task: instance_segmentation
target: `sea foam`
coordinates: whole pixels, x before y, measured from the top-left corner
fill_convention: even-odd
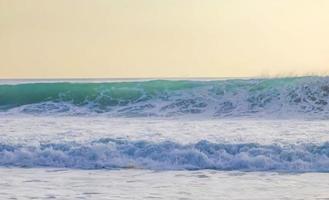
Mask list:
[[[28,83],[12,85],[0,85],[0,113],[6,114],[59,115],[89,115],[93,114],[100,115],[132,117],[149,116],[159,116],[163,117],[176,116],[198,115],[204,117],[236,117],[253,116],[289,118],[300,117],[329,118],[329,77],[301,77],[299,78],[284,78],[237,80],[200,81],[186,80],[161,80],[130,82],[92,83],[71,83],[67,82],[47,83]]]
[[[190,144],[181,144],[170,141],[159,142],[141,141],[134,141],[106,138],[86,143],[76,143],[72,142],[54,143],[41,143],[37,145],[19,144],[0,144],[0,166],[34,167],[76,168],[81,169],[104,169],[127,168],[136,168],[158,170],[199,170],[203,169],[226,170],[257,171],[311,172],[328,172],[329,166],[329,143],[317,144],[280,145],[276,144],[268,145],[263,145],[255,143],[232,144],[218,143],[213,143],[205,140]]]

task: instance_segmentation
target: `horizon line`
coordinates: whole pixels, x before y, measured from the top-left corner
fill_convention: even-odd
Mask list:
[[[253,76],[231,76],[233,77],[228,76],[208,77],[204,76],[196,77],[165,77],[112,77],[94,77],[88,78],[84,77],[78,78],[80,77],[68,77],[62,78],[58,77],[46,78],[38,78],[34,77],[30,78],[0,78],[0,81],[5,81],[9,80],[14,81],[18,80],[17,81],[41,80],[171,80],[192,79],[201,79],[199,80],[206,79],[212,80],[221,79],[248,79],[277,78],[290,78],[301,77],[299,78],[306,77],[328,77],[329,75],[329,74],[320,75],[316,74],[311,74],[307,75],[275,75],[271,76],[267,75]]]

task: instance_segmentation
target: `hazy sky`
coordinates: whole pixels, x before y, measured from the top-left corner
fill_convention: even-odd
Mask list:
[[[286,75],[312,73],[321,74],[329,72],[329,0],[324,0],[0,0],[0,78],[74,78],[117,77],[212,77],[278,75]]]

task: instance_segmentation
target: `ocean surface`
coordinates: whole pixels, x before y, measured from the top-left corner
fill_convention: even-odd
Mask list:
[[[0,199],[182,199],[329,199],[329,77],[294,77],[296,78],[193,80],[0,80]]]

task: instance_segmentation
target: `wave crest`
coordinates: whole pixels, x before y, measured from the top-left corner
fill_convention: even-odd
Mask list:
[[[4,112],[38,114],[69,114],[73,115],[80,114],[105,114],[113,116],[162,116],[199,115],[215,117],[264,116],[277,116],[281,117],[294,116],[309,116],[323,118],[329,118],[329,77],[302,77],[300,78],[287,78],[240,80],[204,81],[174,81],[162,80],[138,82],[94,83],[42,83],[10,85],[0,85],[0,110]]]
[[[255,143],[235,144],[213,143],[204,140],[193,144],[189,144],[185,145],[169,141],[161,142],[157,143],[148,141],[132,141],[107,138],[103,138],[92,142],[83,144],[75,143],[42,143],[38,145],[28,145],[18,144],[14,145],[8,144],[0,144],[0,166],[7,166],[32,167],[56,167],[88,169],[137,168],[159,170],[195,170],[204,169],[227,170],[258,171],[276,171],[299,172],[329,172],[329,143],[319,144],[310,144],[288,145],[284,146],[276,144],[270,145],[262,145]]]

